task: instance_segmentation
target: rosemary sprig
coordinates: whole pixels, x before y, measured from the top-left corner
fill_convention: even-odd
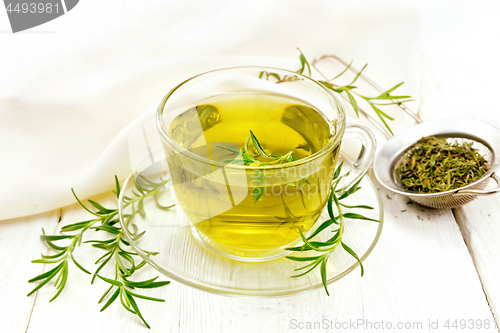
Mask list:
[[[282,164],[295,161],[297,160],[297,156],[291,151],[283,155],[268,154],[261,145],[259,141],[252,131],[250,129],[250,134],[244,146],[239,151],[223,146],[217,145],[217,147],[227,150],[237,155],[238,158],[224,160],[221,162],[246,165],[259,166],[264,166],[278,164]],[[255,188],[253,192],[254,204],[261,199],[262,195],[264,192],[264,188],[259,186]],[[263,170],[257,170],[255,176],[256,184],[261,186],[264,176]],[[307,182],[307,178],[303,178],[298,184],[290,183],[291,186],[300,186],[302,183]],[[264,162],[257,160],[258,155],[259,156],[272,160]],[[286,182],[286,172],[282,170],[282,177]],[[251,142],[256,153],[253,153],[250,148],[250,144]]]
[[[361,270],[361,276],[364,276],[364,268],[360,259],[356,253],[343,241],[344,229],[344,224],[346,219],[358,219],[378,222],[380,221],[356,213],[342,212],[342,207],[348,208],[369,209],[373,209],[373,207],[365,205],[361,205],[351,206],[342,204],[340,201],[348,197],[356,192],[360,189],[359,184],[362,178],[359,180],[347,190],[336,190],[337,186],[342,178],[347,175],[340,176],[342,166],[342,162],[335,171],[333,183],[329,198],[327,202],[327,210],[329,215],[329,219],[320,224],[312,233],[309,237],[305,237],[302,229],[299,229],[300,235],[304,244],[300,246],[287,248],[287,250],[298,252],[314,251],[318,255],[308,256],[286,256],[288,259],[301,262],[310,262],[304,266],[294,270],[297,271],[304,271],[291,277],[293,278],[301,277],[309,273],[319,266],[322,282],[328,296],[329,294],[327,286],[327,272],[326,267],[331,254],[337,249],[339,245],[359,262]],[[327,241],[314,241],[313,238],[334,224],[339,227],[331,231],[333,234]],[[334,215],[333,204],[338,210],[338,215]]]
[[[389,132],[394,135],[386,120],[391,121],[395,119],[380,109],[381,106],[394,105],[400,105],[406,102],[412,101],[411,96],[403,95],[391,95],[391,93],[401,86],[404,82],[399,83],[387,90],[377,96],[372,97],[363,95],[356,90],[358,87],[354,85],[368,65],[367,63],[348,85],[340,85],[330,82],[342,76],[352,66],[352,62],[339,74],[330,80],[317,80],[327,88],[339,94],[345,93],[357,116],[359,117],[359,107],[356,97],[367,102],[380,119]],[[275,78],[277,83],[289,82],[299,80],[299,77],[291,75],[286,75],[282,78],[278,73],[261,72],[258,78],[263,78],[265,74],[266,79]],[[298,49],[300,53],[299,59],[301,63],[301,68],[295,72],[306,76],[304,72],[307,67],[308,71],[308,76],[311,77],[311,70],[310,65],[302,52]]]
[[[298,229],[304,244],[301,246],[287,248],[287,250],[299,252],[314,251],[319,254],[312,256],[286,256],[287,259],[303,262],[311,262],[306,265],[295,270],[296,271],[306,270],[300,273],[291,277],[293,278],[300,277],[309,273],[319,266],[323,285],[328,296],[329,294],[327,283],[327,273],[326,268],[329,257],[339,245],[359,262],[361,269],[361,277],[364,273],[364,268],[357,254],[343,241],[344,227],[344,223],[346,219],[358,219],[379,222],[379,221],[360,214],[342,211],[342,207],[352,209],[368,209],[372,211],[373,207],[365,205],[356,205],[352,206],[341,203],[341,201],[360,190],[359,184],[363,178],[363,176],[347,190],[341,189],[337,191],[337,187],[341,179],[347,175],[341,175],[343,161],[335,170],[333,177],[331,191],[327,203],[327,210],[330,218],[319,225],[315,231],[309,236],[305,237],[302,229]],[[262,146],[252,131],[250,131],[250,135],[241,151],[242,152],[222,146],[218,147],[232,152],[242,158],[237,160],[246,165],[267,165],[275,163],[283,164],[297,160],[297,157],[291,152],[281,156],[268,154]],[[313,238],[332,225],[338,225],[338,229],[332,230],[333,234],[332,237],[325,241],[314,241]],[[249,142],[252,142],[257,153],[261,156],[272,159],[272,162],[261,162],[256,160],[250,151],[249,146]],[[262,197],[263,187],[256,187],[253,193],[254,203]],[[257,183],[259,186],[262,182],[263,173],[256,172]],[[297,184],[293,184],[293,186],[299,186],[308,180],[305,178]],[[338,212],[338,216],[334,214],[334,204]],[[228,162],[233,160],[225,160]]]
[[[334,84],[328,81],[318,81],[321,83],[327,88],[340,94],[345,92],[346,93],[353,108],[357,116],[359,117],[359,109],[358,104],[354,96],[355,95],[368,103],[391,134],[394,135],[391,129],[387,123],[387,120],[393,121],[395,119],[382,111],[379,107],[386,105],[400,105],[406,102],[412,101],[411,96],[401,95],[391,95],[392,92],[401,86],[404,82],[399,83],[377,96],[373,97],[365,96],[359,93],[355,89],[358,87],[353,85],[358,79],[367,66],[367,63],[357,74],[351,83],[344,86]],[[335,79],[339,77],[346,72],[346,70],[350,68],[352,61]]]
[[[31,295],[55,278],[55,285],[57,291],[50,301],[55,300],[63,291],[68,279],[70,261],[83,272],[92,276],[91,283],[98,277],[111,284],[101,298],[98,303],[103,302],[107,296],[111,295],[101,310],[102,312],[120,296],[121,303],[125,309],[134,314],[138,315],[146,327],[150,328],[139,310],[134,298],[140,298],[153,301],[163,302],[164,300],[137,294],[131,291],[135,288],[156,288],[166,285],[170,281],[155,281],[159,277],[137,282],[128,280],[135,272],[144,266],[147,262],[143,261],[136,265],[134,257],[137,253],[126,250],[123,246],[130,247],[129,243],[124,239],[123,230],[118,225],[118,210],[106,208],[95,201],[88,200],[94,209],[89,208],[81,202],[72,189],[73,194],[78,202],[86,210],[96,218],[67,225],[61,228],[61,235],[46,235],[43,229],[41,239],[51,248],[57,252],[53,255],[41,255],[42,259],[31,261],[36,263],[56,265],[54,268],[33,278],[27,282],[41,281],[27,296]],[[83,234],[89,230],[100,231],[111,235],[111,238],[104,240],[90,240],[83,243],[91,243],[93,247],[107,251],[94,264],[100,264],[93,274],[76,261],[73,254],[77,247],[82,244]],[[139,177],[134,177],[135,186],[138,192],[133,191],[134,197],[125,197],[124,207],[132,205],[132,214],[124,218],[129,218],[138,213],[144,215],[143,202],[148,197],[154,197],[159,206],[166,209],[171,208],[162,206],[158,202],[159,191],[169,180],[154,183]],[[115,279],[108,279],[98,274],[103,268],[114,261]],[[114,192],[118,198],[120,194],[120,185],[115,175],[115,182],[116,188]],[[138,234],[136,229],[132,239],[137,242],[145,233]],[[157,253],[142,250],[149,255],[156,255]],[[64,240],[70,244],[54,244]],[[66,233],[77,231],[72,234]]]
[[[291,151],[284,155],[267,154],[267,153],[262,147],[259,141],[252,131],[250,129],[250,134],[244,146],[240,151],[223,146],[218,145],[216,146],[222,149],[227,150],[237,155],[238,158],[230,159],[223,160],[222,162],[226,163],[230,163],[257,166],[255,165],[263,166],[277,164],[281,164],[297,160],[297,156]],[[263,162],[256,159],[259,155],[272,161]],[[254,146],[255,154],[250,148],[250,142]]]

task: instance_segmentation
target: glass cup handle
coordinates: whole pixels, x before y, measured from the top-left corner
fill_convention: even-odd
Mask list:
[[[361,141],[361,147],[357,156],[353,164],[351,165],[349,174],[343,178],[337,188],[339,189],[348,188],[362,177],[368,170],[372,163],[376,149],[376,141],[375,136],[369,128],[365,126],[357,124],[346,124],[345,134],[352,134]]]

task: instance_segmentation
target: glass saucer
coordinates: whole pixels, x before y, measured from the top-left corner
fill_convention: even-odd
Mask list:
[[[178,205],[167,209],[160,206],[169,206],[177,202],[170,182],[162,186],[157,197],[151,196],[145,198],[140,206],[137,201],[134,205],[135,209],[143,210],[144,214],[137,213],[132,216],[132,205],[125,205],[124,196],[135,197],[132,191],[138,192],[135,185],[134,177],[147,189],[149,182],[159,183],[169,178],[168,167],[165,159],[154,161],[152,155],[139,163],[135,170],[127,179],[123,185],[119,201],[119,211],[120,223],[130,244],[145,261],[170,279],[204,291],[225,295],[258,296],[262,297],[290,295],[323,288],[319,266],[308,274],[295,278],[290,277],[298,273],[294,270],[304,265],[304,262],[293,261],[284,257],[268,261],[258,262],[247,262],[234,260],[221,256],[202,247],[193,235],[191,226],[187,217]],[[361,189],[341,202],[347,205],[371,205],[374,210],[358,209],[344,209],[381,221],[377,222],[363,220],[345,219],[343,241],[356,252],[361,261],[365,260],[378,242],[383,226],[383,205],[377,190],[369,178],[365,177],[360,184]],[[331,284],[355,270],[360,264],[339,246],[331,255],[326,266],[327,283]],[[329,218],[325,208],[313,229]],[[328,229],[323,231],[317,236],[332,237]],[[313,251],[303,252],[304,256],[315,256]],[[339,161],[349,158],[341,151]],[[137,241],[137,235],[144,233]],[[155,255],[148,255],[152,252],[159,252]],[[300,251],[293,254],[300,256]]]

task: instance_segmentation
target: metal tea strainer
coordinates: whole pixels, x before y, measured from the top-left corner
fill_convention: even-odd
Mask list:
[[[495,173],[500,167],[500,131],[495,127],[484,122],[472,119],[446,119],[431,121],[423,123],[417,115],[403,104],[399,107],[413,118],[418,124],[393,137],[389,133],[377,120],[364,111],[360,109],[359,113],[364,116],[390,140],[381,149],[374,162],[374,171],[376,179],[388,190],[407,196],[412,200],[422,205],[434,208],[449,209],[461,206],[473,200],[480,195],[489,195],[500,192],[500,179]],[[395,171],[399,166],[405,156],[416,142],[426,136],[433,136],[441,138],[446,138],[449,143],[456,142],[473,142],[472,146],[487,160],[488,170],[481,178],[470,184],[450,191],[434,193],[419,193],[408,191],[401,185]],[[331,58],[347,66],[347,62],[334,55],[323,55],[312,62],[313,67],[326,79],[327,77],[315,66],[317,62],[326,58]],[[385,91],[362,73],[359,77],[379,91]],[[491,177],[496,182],[496,186],[489,190],[485,189]],[[351,71],[358,72],[350,66]]]
[[[500,168],[500,130],[486,123],[471,119],[446,119],[421,123],[390,139],[381,150],[375,160],[374,171],[377,180],[385,187],[394,192],[405,195],[414,201],[428,207],[445,209],[458,207],[472,201],[479,195],[490,195],[500,191],[500,179],[494,172]],[[486,159],[489,170],[482,177],[470,184],[457,189],[435,193],[418,193],[410,192],[402,187],[394,170],[398,168],[405,154],[409,152],[414,144],[423,137],[434,136],[447,139],[448,142],[473,142],[472,146]],[[497,185],[494,189],[484,191],[490,177],[496,181]]]

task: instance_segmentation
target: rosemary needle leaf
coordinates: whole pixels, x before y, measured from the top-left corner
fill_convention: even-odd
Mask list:
[[[58,246],[53,243],[53,242],[45,240],[45,243],[50,247],[55,250],[59,251],[63,251],[67,250],[67,247],[62,246]]]
[[[343,192],[341,196],[337,199],[340,200],[342,200],[355,193],[362,188],[358,186],[363,178],[362,176],[358,181],[351,186],[347,191]]]
[[[114,212],[115,210],[108,209],[104,207],[98,203],[90,199],[86,200],[93,205],[98,211],[98,212],[102,214],[106,214]]]
[[[385,91],[384,94],[388,94],[386,95],[390,94],[390,93],[398,88],[403,84],[404,84],[404,80],[403,82],[401,82],[397,84],[393,87]]]
[[[376,107],[374,103],[370,103],[370,105],[377,113],[378,114],[392,121],[394,120],[394,118],[388,115],[380,109],[377,107]],[[382,117],[381,119],[383,119]]]
[[[37,276],[27,281],[29,282],[29,283],[37,281],[45,278],[53,274],[54,272],[54,277],[62,267],[63,263],[62,263],[57,266],[49,271],[48,271]]]
[[[115,238],[111,238],[113,239],[103,240],[90,240],[82,242],[85,244],[86,243],[103,244],[107,244],[111,243],[115,241]],[[99,228],[98,230],[100,230]]]
[[[311,248],[304,244],[304,245],[294,247],[286,248],[285,249],[285,250],[292,251],[298,251],[302,252],[311,250]]]
[[[129,246],[130,246],[130,242],[129,244],[125,239],[121,238],[120,239],[120,240],[124,245]]]
[[[163,299],[151,297],[134,293],[130,291],[128,291],[126,292],[130,295],[133,295],[135,297],[147,300],[159,302],[165,302],[165,300]]]
[[[121,230],[118,228],[108,225],[103,225],[99,226],[93,227],[91,229],[98,231],[106,231],[112,234],[114,234],[116,235],[121,233]],[[87,243],[86,241],[85,243]]]
[[[41,236],[40,236],[42,240],[47,241],[55,241],[65,239],[70,239],[75,237],[72,235],[43,235]]]
[[[147,328],[150,328],[149,324],[146,322],[139,309],[134,299],[130,294],[130,292],[126,291],[125,292],[125,296],[128,300],[130,304],[135,311],[135,312],[140,318],[143,322]]]
[[[136,269],[134,260],[131,255],[122,251],[121,251],[117,253],[119,254],[118,255],[122,257],[130,263],[131,267],[129,270],[131,275],[132,274]]]
[[[116,216],[117,215],[117,211],[113,211],[115,212],[109,214],[102,222],[102,225],[106,225],[109,224],[111,225],[118,222],[118,220],[113,220]]]
[[[101,297],[98,302],[99,305],[105,298],[114,287],[117,287],[113,285],[110,285],[110,286]]]
[[[325,229],[330,226],[334,223],[336,223],[331,219],[329,219],[325,221],[307,238],[309,240],[316,236],[318,234]]]
[[[126,295],[125,290],[124,288],[119,288],[120,290],[120,301],[123,307],[128,311],[135,315],[137,315],[136,311],[134,311],[131,307],[130,302]]]
[[[373,100],[389,100],[400,99],[404,99],[411,98],[411,96],[407,95],[402,95],[396,96],[386,95],[385,93],[375,97],[366,97],[366,99]],[[391,120],[393,120],[392,118]]]
[[[135,236],[133,236],[133,240],[136,241],[140,239],[145,233],[145,231],[142,231],[142,232],[138,234]],[[122,242],[124,242],[124,244],[128,246],[127,244],[128,244],[125,240],[125,243],[123,239],[122,238]]]
[[[330,219],[332,222],[337,224],[336,218],[333,212],[333,207],[332,200],[335,195],[335,191],[333,189],[330,194],[330,196],[327,202],[327,209]]]
[[[115,176],[115,189],[114,193],[116,194],[117,199],[118,199],[121,192],[120,191],[120,186],[119,181],[116,175]]]
[[[356,82],[359,77],[360,77],[362,73],[366,68],[368,65],[368,63],[363,66],[363,67],[357,74],[351,83],[348,85],[346,86],[350,86],[355,82]]]
[[[134,178],[133,176],[135,186],[138,191],[142,194],[144,194],[145,190],[142,186],[141,184],[138,176],[134,174]],[[137,194],[135,195],[139,197],[141,195],[137,195]]]
[[[250,129],[250,134],[252,142],[258,153],[263,156],[267,158],[269,158],[269,156],[263,149],[260,144],[258,140],[255,136],[251,130]]]
[[[60,276],[61,278],[60,283],[57,287],[58,291],[57,292],[49,301],[50,302],[54,301],[62,292],[65,286],[67,281],[68,273],[67,262],[64,263],[66,263],[63,267],[61,271]]]
[[[292,276],[290,277],[294,278],[303,276],[307,274],[316,268],[321,262],[321,260],[318,260],[313,262],[308,265],[301,267],[297,269],[294,270],[296,271],[301,270],[306,268],[310,268],[307,271],[303,272],[300,274]]]
[[[328,296],[329,296],[329,292],[327,286],[327,279],[326,264],[328,259],[326,256],[321,262],[320,270],[321,274],[322,282],[327,295]]]
[[[138,212],[139,212],[141,216],[145,216],[146,213],[145,213],[143,200],[139,200],[138,203]]]
[[[344,249],[345,250],[359,262],[361,270],[361,276],[365,275],[364,274],[364,269],[363,265],[361,261],[355,252],[343,242],[341,244]]]
[[[372,221],[376,222],[380,222],[380,221],[375,219],[369,218],[359,214],[353,213],[344,213],[343,216],[344,218],[357,219]]]
[[[113,251],[109,251],[105,253],[105,254],[95,261],[95,264],[99,263],[101,260],[110,255],[112,255]]]
[[[300,234],[303,241],[304,241],[305,245],[309,246],[311,249],[320,252],[325,252],[329,250],[330,249],[321,249],[315,245],[315,244],[311,242],[306,238],[305,237],[302,231],[302,229],[299,229]]]
[[[302,67],[297,72],[301,74],[303,74],[303,73],[306,66],[308,70],[308,76],[311,76],[311,70],[309,62],[307,60],[302,52],[298,47],[297,49],[300,53],[299,60],[300,58],[301,65]]]
[[[70,255],[73,262],[77,267],[85,273],[91,275],[91,273],[87,270],[80,264],[77,262],[73,256],[72,252]]]
[[[333,78],[327,81],[332,81],[338,78],[344,74],[351,66],[353,62],[353,60],[351,60],[351,61],[347,67],[339,74]]]
[[[55,268],[58,270],[51,270],[51,274],[47,275],[45,280],[43,281],[30,292],[26,295],[29,296],[41,288],[46,284],[54,277],[55,277],[58,272],[62,269],[63,263],[60,264],[60,265]],[[30,282],[37,281],[33,279],[28,282]]]
[[[101,308],[100,312],[104,311],[110,305],[115,301],[118,296],[120,292],[120,290],[118,287],[115,292],[113,294],[108,300],[105,305]],[[111,288],[108,290],[111,290],[112,286]]]
[[[170,205],[167,206],[160,204],[158,197],[158,193],[154,195],[154,198],[156,203],[159,208],[163,210],[167,210],[175,206],[177,204],[175,203],[174,203]],[[216,191],[218,191],[217,189]]]
[[[352,206],[341,203],[340,204],[340,205],[346,208],[354,209],[357,208],[362,209],[366,209],[373,210],[374,208],[370,206],[366,205],[356,205]]]
[[[113,256],[111,255],[104,260],[94,273],[91,280],[91,285],[94,282],[97,275],[102,269],[110,260]]]
[[[82,208],[83,208],[88,212],[93,215],[98,216],[100,215],[96,213],[94,212],[93,212],[84,205],[79,199],[76,195],[73,188],[71,190],[75,198]]]
[[[263,193],[263,188],[261,187],[256,187],[253,192],[254,204],[261,199],[261,197]]]
[[[97,275],[98,277],[104,281],[116,286],[120,287],[124,286],[122,285],[124,284],[118,281],[106,278],[99,275]]]
[[[274,77],[279,81],[281,81],[281,77],[276,73],[267,73],[266,72],[267,76],[271,76]]]
[[[38,260],[34,260],[30,261],[33,263],[50,264],[54,264],[60,262],[60,260],[56,260],[42,259],[36,259]]]
[[[390,133],[393,137],[394,135],[394,134],[389,126],[380,112],[377,112],[377,114],[379,117],[379,118]],[[370,104],[375,111],[379,110],[380,111],[379,109],[375,107],[373,103],[370,103]]]
[[[160,277],[158,276],[157,276],[154,278],[143,281],[137,281],[139,282],[134,281],[130,281],[126,280],[123,282],[128,286],[138,287],[146,285],[148,285],[153,282]]]
[[[217,145],[216,146],[216,147],[227,150],[239,156],[240,154],[241,156],[241,152],[234,149],[232,149],[228,147]]]
[[[146,262],[144,261],[143,261],[138,265],[136,267],[136,271],[145,266]]]
[[[61,257],[66,254],[66,251],[62,251],[58,253],[57,253],[54,255],[47,255],[41,254],[41,257],[44,259],[55,259]]]
[[[113,246],[113,245],[104,244],[96,243],[97,244],[92,244],[93,247],[98,248],[104,250],[108,250],[114,247]]]
[[[338,179],[340,175],[342,169],[343,163],[345,161],[342,161],[336,169],[334,173],[334,177],[332,178],[337,179]]]
[[[346,94],[347,94],[351,104],[357,116],[359,117],[359,110],[358,105],[354,97],[350,92],[349,90],[345,90]]]
[[[71,224],[64,226],[61,228],[61,232],[75,231],[81,229],[85,228],[92,220],[86,220],[88,221],[84,221]]]

